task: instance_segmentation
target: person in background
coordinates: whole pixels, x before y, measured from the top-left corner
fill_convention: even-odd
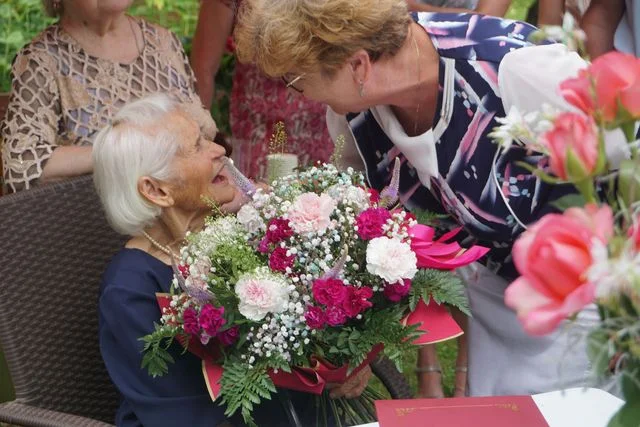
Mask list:
[[[58,22],[44,30],[19,52],[14,61],[12,71],[12,94],[4,121],[0,125],[0,140],[3,140],[2,157],[4,183],[9,193],[29,189],[40,183],[59,180],[92,172],[91,154],[94,135],[108,123],[125,103],[153,93],[162,92],[171,94],[187,107],[205,132],[216,128],[208,112],[203,109],[195,88],[195,79],[180,41],[170,31],[142,19],[129,16],[125,13],[133,0],[104,0],[100,1],[68,0],[42,0],[48,14],[59,18]]]
[[[108,220],[116,231],[131,238],[109,263],[102,279],[98,304],[99,322],[98,334],[101,354],[112,381],[123,398],[115,417],[115,424],[120,427],[149,426],[158,427],[244,425],[238,418],[228,419],[224,416],[225,407],[211,401],[202,372],[202,361],[175,343],[170,349],[175,361],[164,376],[153,378],[141,366],[144,344],[139,338],[153,332],[161,316],[155,293],[169,293],[173,276],[172,266],[188,231],[198,232],[203,226],[205,217],[211,214],[211,208],[207,200],[217,202],[225,212],[235,212],[241,207],[235,203],[238,193],[225,168],[225,149],[203,134],[197,122],[175,102],[164,95],[158,94],[135,101],[123,107],[96,137],[93,153],[94,181]],[[256,407],[253,414],[258,425],[267,427],[287,425],[287,416],[277,397]],[[371,375],[371,370],[366,368],[344,384],[338,385],[331,391],[334,397],[356,397],[362,393]],[[314,395],[290,392],[291,398],[304,426],[315,422]]]
[[[595,58],[614,49],[637,56],[640,56],[640,0],[593,0],[584,15],[581,25],[587,36],[587,50],[591,57]]]
[[[283,87],[281,80],[273,80],[263,75],[252,65],[236,63],[233,78],[230,109],[230,118],[234,155],[237,167],[246,175],[253,178],[264,178],[266,170],[266,157],[270,152],[269,141],[275,124],[280,121],[284,122],[288,136],[286,151],[298,155],[300,164],[307,165],[319,161],[324,162],[329,160],[333,149],[324,118],[326,109],[322,104],[306,99],[298,94]],[[202,0],[192,49],[191,62],[198,81],[198,89],[202,102],[207,108],[213,103],[215,87],[214,81],[233,28],[239,4],[243,0]]]
[[[559,26],[572,27],[580,23],[581,18],[585,12],[589,5],[589,0],[537,0],[534,4],[530,6],[527,18],[527,22],[531,22],[535,24],[539,27],[546,26]]]
[[[418,12],[455,12],[466,13],[473,12],[481,14],[496,16],[504,16],[511,4],[513,0],[406,0],[410,10]]]

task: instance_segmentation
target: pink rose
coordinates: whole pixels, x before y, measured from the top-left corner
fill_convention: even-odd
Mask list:
[[[551,332],[567,317],[577,312],[595,300],[595,285],[587,281],[586,272],[592,263],[591,247],[595,238],[606,244],[613,234],[613,219],[611,207],[605,206],[600,208],[592,204],[583,208],[570,208],[563,214],[548,214],[522,234],[513,246],[513,256],[515,264],[521,276],[508,287],[505,293],[505,303],[516,311],[526,331],[533,335],[543,335]]]
[[[342,280],[335,279],[329,278],[331,279],[318,279],[313,282],[312,289],[314,300],[319,303],[328,306],[338,306],[343,302],[347,295],[347,287],[343,284]]]
[[[200,325],[206,334],[210,337],[214,337],[218,332],[221,327],[225,324],[225,320],[223,316],[224,312],[224,307],[217,308],[210,304],[205,304],[201,309],[198,321]]]
[[[304,193],[296,198],[288,213],[288,217],[290,224],[294,231],[301,234],[314,232],[316,233],[325,231],[330,223],[330,217],[336,207],[336,203],[329,195],[325,194],[318,195],[313,193]]]
[[[635,119],[640,118],[640,61],[635,56],[614,51],[597,58],[587,69],[581,70],[576,78],[569,79],[560,84],[561,94],[568,102],[589,115],[599,115],[607,122],[611,122],[620,117],[620,107]]]
[[[333,306],[332,307],[328,307],[325,313],[326,319],[327,324],[331,326],[339,326],[345,323],[347,316],[341,307]]]
[[[550,168],[555,175],[565,180],[571,179],[577,181],[583,180],[594,173],[597,166],[599,154],[598,146],[599,142],[595,123],[591,117],[576,113],[561,113],[555,120],[553,129],[545,133],[542,138],[543,143],[548,147],[550,154]],[[570,154],[573,158],[573,169],[568,163]]]
[[[239,336],[239,328],[237,325],[219,333],[217,337],[223,346],[229,346],[233,344],[238,340]]]
[[[370,240],[374,238],[384,236],[383,227],[390,218],[391,220],[391,214],[387,209],[381,208],[370,208],[360,213],[356,218],[356,224],[358,228],[357,232],[361,239],[366,240]]]
[[[391,284],[386,284],[384,289],[383,294],[387,299],[393,302],[398,302],[410,292],[411,288],[411,280],[405,279],[404,281]]]
[[[305,314],[305,319],[308,326],[312,329],[322,329],[326,323],[326,319],[325,314],[321,308],[316,306],[312,306],[308,308]]]
[[[277,247],[272,253],[269,258],[269,267],[274,271],[285,272],[287,268],[291,267],[294,262],[295,256],[291,255],[287,256],[287,248]]]
[[[186,333],[191,335],[198,336],[200,329],[197,316],[197,313],[195,309],[189,307],[184,311],[183,316],[183,328]]]
[[[373,296],[373,289],[367,287],[358,288],[351,286],[347,287],[348,291],[346,298],[343,303],[342,306],[346,315],[351,318],[355,317],[365,309],[373,306],[372,302],[368,300]]]

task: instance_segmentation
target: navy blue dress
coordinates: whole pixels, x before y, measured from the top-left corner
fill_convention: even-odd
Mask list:
[[[101,353],[109,375],[122,396],[122,401],[116,415],[116,425],[126,427],[141,426],[164,427],[176,426],[211,427],[227,421],[234,425],[243,425],[239,416],[229,420],[224,416],[224,407],[212,402],[208,394],[201,369],[201,360],[190,353],[181,354],[180,346],[173,348],[175,363],[170,365],[169,374],[154,379],[141,368],[143,343],[138,339],[152,332],[161,315],[155,296],[158,292],[168,292],[173,275],[171,267],[143,251],[125,248],[115,255],[104,274],[99,297],[99,339]],[[271,401],[264,401],[255,411],[254,416],[259,426],[280,426],[289,424],[279,399],[275,398]],[[315,419],[315,411],[312,405],[314,396],[297,393],[289,393],[299,416],[305,420]]]

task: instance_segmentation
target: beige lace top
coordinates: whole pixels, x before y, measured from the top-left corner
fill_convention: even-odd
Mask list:
[[[155,92],[170,93],[179,99],[208,133],[215,132],[215,125],[208,112],[203,109],[195,89],[195,79],[180,41],[170,31],[140,19],[135,19],[142,30],[144,46],[138,58],[130,64],[122,64],[97,58],[88,54],[58,25],[51,25],[20,51],[13,64],[12,94],[4,121],[0,125],[0,138],[2,142],[2,160],[5,186],[10,193],[33,187],[56,147],[68,145],[90,145],[97,131],[103,127],[125,103]]]

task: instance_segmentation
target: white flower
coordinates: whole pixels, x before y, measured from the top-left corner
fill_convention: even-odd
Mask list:
[[[248,204],[244,204],[240,209],[237,214],[237,220],[251,233],[256,233],[264,228],[264,223],[260,216],[258,211],[252,206]]]
[[[371,240],[368,245],[366,253],[367,271],[382,278],[389,283],[396,283],[405,279],[412,279],[417,271],[417,259],[415,253],[411,250],[410,245],[399,240],[386,237],[380,237]]]
[[[634,284],[640,280],[640,254],[630,247],[625,248],[618,258],[609,258],[608,246],[595,238],[591,248],[591,254],[593,261],[592,265],[587,271],[587,276],[588,280],[596,285],[596,298],[606,298],[617,295],[634,288]]]
[[[255,272],[242,275],[239,279],[235,287],[235,291],[240,301],[238,308],[240,313],[248,319],[254,321],[261,321],[268,313],[280,313],[284,311],[288,308],[289,298],[289,286],[284,276],[271,273],[268,268],[259,268]]]

